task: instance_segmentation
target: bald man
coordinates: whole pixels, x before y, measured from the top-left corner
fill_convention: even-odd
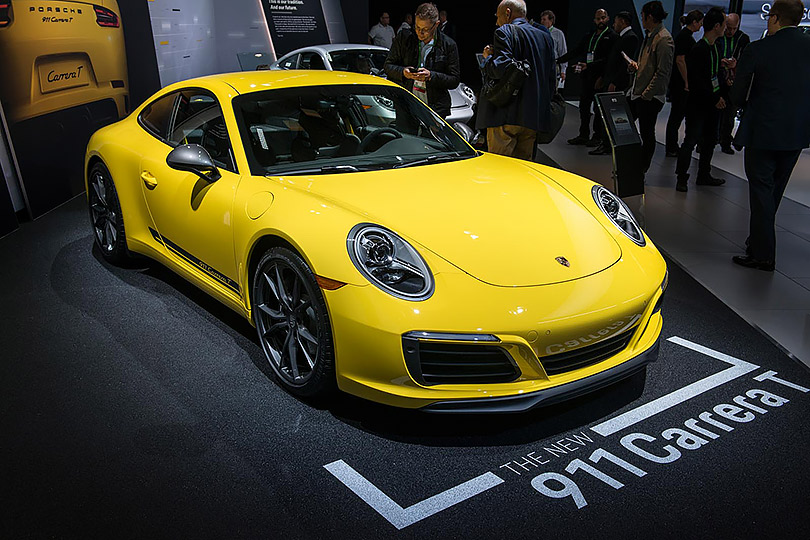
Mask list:
[[[594,30],[584,37],[577,46],[558,58],[555,62],[562,64],[571,61],[577,61],[575,69],[581,74],[582,82],[579,107],[580,113],[580,128],[578,136],[568,140],[568,144],[577,145],[599,146],[604,129],[602,119],[597,114],[594,119],[594,135],[591,139],[590,122],[595,93],[605,91],[603,80],[606,64],[614,43],[619,37],[609,24],[610,20],[607,11],[603,9],[596,9],[594,16]]]
[[[733,85],[736,63],[745,48],[750,42],[750,37],[740,29],[740,15],[732,13],[727,16],[727,25],[723,36],[716,40],[715,45],[718,55],[721,60],[721,81],[728,90]],[[727,107],[721,112],[719,134],[719,141],[723,152],[730,155],[735,154],[732,145],[732,131],[737,113],[737,109],[733,107]]]

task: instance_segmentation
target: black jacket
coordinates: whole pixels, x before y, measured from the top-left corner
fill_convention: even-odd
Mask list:
[[[736,69],[735,81],[730,93],[733,106],[744,109],[735,142],[744,146],[757,149],[788,151],[810,147],[810,109],[805,105],[810,92],[810,64],[803,59],[810,58],[810,36],[795,27],[787,27],[780,30],[774,35],[750,43],[743,52]]]
[[[437,30],[435,34],[433,48],[428,54],[425,61],[425,68],[431,72],[431,77],[426,84],[428,104],[436,113],[443,117],[449,116],[451,109],[451,99],[449,91],[459,85],[460,79],[460,70],[458,49],[456,43],[450,38]],[[408,91],[412,91],[414,81],[403,76],[404,67],[409,66],[416,69],[419,63],[419,54],[418,39],[415,33],[410,30],[403,30],[395,38],[384,65],[385,72],[389,80],[399,83]]]
[[[505,107],[496,107],[485,99],[479,100],[475,127],[479,129],[509,125],[516,125],[540,132],[549,132],[551,125],[551,99],[556,89],[556,73],[554,57],[554,43],[550,31],[542,25],[532,25],[524,18],[517,18],[510,24],[506,24],[496,29],[493,42],[494,53],[486,59],[481,69],[486,79],[502,79],[513,59],[528,61],[532,68],[531,75],[525,79],[517,97]]]
[[[614,43],[607,60],[603,81],[602,90],[607,90],[608,85],[612,83],[616,86],[618,91],[626,90],[629,86],[631,81],[631,76],[628,71],[628,65],[623,57],[622,52],[635,61],[638,57],[639,39],[631,28],[617,39]]]
[[[618,39],[618,35],[609,25],[599,39],[600,32],[595,29],[581,40],[575,48],[571,49],[564,55],[560,57],[556,60],[558,64],[565,63],[571,61],[586,61],[590,47],[594,46],[594,61],[588,64],[587,69],[582,73],[583,79],[591,85],[595,84],[596,80],[604,75],[608,57],[612,49],[614,42]]]

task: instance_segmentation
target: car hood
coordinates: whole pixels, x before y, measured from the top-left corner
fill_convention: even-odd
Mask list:
[[[515,160],[488,154],[472,159],[392,170],[308,177],[285,176],[282,180],[354,211],[365,221],[383,225],[428,249],[465,272],[484,282],[499,286],[534,286],[573,280],[596,273],[612,265],[621,258],[621,249],[616,241],[587,209],[569,193],[548,177]]]

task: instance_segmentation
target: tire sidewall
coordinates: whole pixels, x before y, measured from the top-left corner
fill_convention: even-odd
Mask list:
[[[260,260],[254,273],[251,288],[252,317],[265,358],[279,384],[292,394],[303,397],[317,398],[325,397],[333,392],[336,387],[334,354],[331,323],[327,307],[320,288],[317,284],[314,274],[302,258],[296,253],[284,247],[274,247],[267,251]],[[262,270],[273,261],[280,261],[291,267],[302,280],[316,312],[316,323],[318,327],[318,353],[311,376],[301,385],[293,385],[281,374],[265,349],[264,338],[260,335],[261,329],[259,309],[255,306]]]
[[[95,244],[105,259],[114,264],[125,264],[129,259],[123,216],[115,183],[109,170],[104,163],[98,162],[92,166],[88,174],[88,210]],[[90,206],[92,183],[96,174],[100,174],[105,185],[108,209],[114,212],[116,217],[115,221],[116,239],[113,250],[109,251],[102,246],[95,231],[95,225],[92,210]]]

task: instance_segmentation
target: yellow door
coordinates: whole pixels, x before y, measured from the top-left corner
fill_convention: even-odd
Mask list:
[[[176,99],[169,124],[165,130],[165,143],[154,140],[164,151],[144,153],[139,172],[143,191],[157,230],[152,232],[155,239],[165,245],[170,256],[180,269],[226,296],[238,297],[240,293],[235,261],[231,213],[235,194],[240,178],[235,166],[232,148],[219,106],[213,96],[200,90],[181,91]],[[166,159],[173,147],[181,144],[198,144],[205,148],[218,168],[221,175],[216,181],[205,179],[191,172],[175,170],[167,165]]]

